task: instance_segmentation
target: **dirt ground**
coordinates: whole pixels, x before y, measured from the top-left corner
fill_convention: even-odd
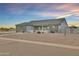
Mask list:
[[[79,46],[79,34],[68,34],[64,35],[63,33],[51,33],[43,34],[29,33],[23,33],[21,34],[16,34],[10,35],[10,34],[2,36],[1,37],[13,38],[17,39],[28,40],[35,41],[39,41],[51,43],[56,43],[61,44],[70,45]]]
[[[20,42],[19,42],[7,40],[2,39],[4,40],[0,39],[0,56],[79,56],[79,50],[77,49],[72,49],[57,47],[53,46],[49,46],[37,44],[28,43]]]

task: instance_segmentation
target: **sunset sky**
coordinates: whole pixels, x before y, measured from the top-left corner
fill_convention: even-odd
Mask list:
[[[36,3],[38,4],[30,3],[25,3],[27,4],[22,3],[24,4],[20,3],[13,4],[11,3],[3,3],[1,4],[0,2],[0,26],[2,26],[7,27],[5,26],[9,27],[12,26],[10,27],[14,27],[14,25],[20,23],[34,20],[38,20],[51,19],[61,18],[65,17],[67,22],[68,22],[69,25],[74,25],[79,26],[79,4],[75,3],[69,4],[65,3],[67,4],[62,3],[64,4],[60,3]]]

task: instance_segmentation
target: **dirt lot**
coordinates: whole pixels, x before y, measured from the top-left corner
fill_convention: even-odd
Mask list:
[[[51,43],[56,43],[61,44],[72,45],[79,46],[79,34],[68,34],[65,36],[64,34],[60,33],[52,33],[54,34],[50,33],[46,34],[42,34],[28,33],[24,33],[20,34],[16,34],[10,35],[11,34],[2,36],[1,37],[13,38],[25,40],[38,41],[46,42]]]
[[[20,42],[19,42],[7,40],[2,39],[4,40],[0,39],[0,56],[79,56],[79,50],[77,49],[72,49],[57,47],[53,46],[49,46],[37,44],[28,43]]]

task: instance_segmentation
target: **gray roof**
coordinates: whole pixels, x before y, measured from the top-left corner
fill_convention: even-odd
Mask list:
[[[16,26],[20,26],[18,25],[22,26],[26,25],[30,25],[30,22],[23,22],[25,23],[16,24]]]
[[[44,26],[48,25],[53,24],[51,25],[56,25],[60,24],[64,19],[65,21],[65,18],[62,18],[58,19],[53,19],[41,20],[34,21],[21,23],[22,24],[16,24],[19,25],[30,25],[37,26],[46,25]]]

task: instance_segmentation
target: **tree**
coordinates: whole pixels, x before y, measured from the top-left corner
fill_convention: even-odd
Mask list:
[[[77,28],[77,27],[73,25],[71,26],[69,27],[71,28]]]
[[[77,27],[73,25],[71,26],[70,27],[70,33],[74,33],[74,31]]]

